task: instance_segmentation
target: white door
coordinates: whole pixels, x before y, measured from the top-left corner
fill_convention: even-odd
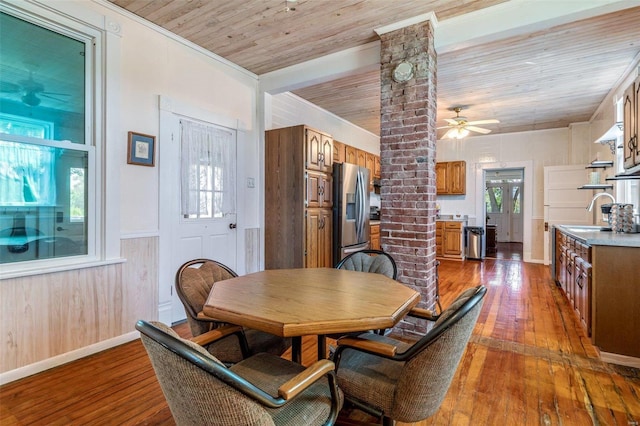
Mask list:
[[[522,205],[523,183],[521,182],[487,182],[485,195],[487,224],[496,224],[497,238],[498,242],[523,242],[523,214]]]
[[[205,131],[222,132],[231,156],[221,156],[212,162],[203,155],[186,155],[192,160],[184,161],[184,126],[195,122],[170,114],[162,114],[170,121],[161,124],[161,129],[171,133],[171,141],[161,145],[162,165],[160,181],[161,190],[160,203],[162,235],[160,246],[160,287],[169,286],[170,299],[170,317],[172,323],[186,319],[186,315],[182,304],[177,295],[174,286],[176,270],[186,261],[198,258],[209,258],[218,260],[236,271],[236,221],[235,200],[229,205],[225,197],[229,195],[236,197],[236,131],[211,124],[194,123],[206,127]],[[188,192],[190,200],[185,202],[182,192]],[[163,310],[162,290],[160,291],[160,309]],[[182,173],[186,166],[191,173]],[[181,183],[185,180],[190,182],[185,186]]]
[[[509,200],[509,207],[508,207],[510,219],[510,242],[523,242],[523,224],[522,205],[523,183],[521,182],[509,183],[509,191],[510,195]]]

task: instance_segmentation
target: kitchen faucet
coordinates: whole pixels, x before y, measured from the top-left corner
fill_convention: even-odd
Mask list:
[[[589,205],[587,208],[588,211],[592,211],[593,206],[596,200],[597,199],[602,196],[607,196],[612,199],[612,203],[616,203],[616,201],[614,197],[610,194],[606,192],[600,192],[602,193],[598,193],[594,196]]]

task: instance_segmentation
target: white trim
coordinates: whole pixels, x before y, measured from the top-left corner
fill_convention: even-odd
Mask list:
[[[635,368],[640,368],[640,358],[623,355],[619,354],[604,352],[600,352],[600,359],[604,362],[610,363],[627,366]]]
[[[88,356],[137,339],[141,336],[138,331],[133,331],[128,333],[75,350],[15,369],[0,374],[0,386],[50,369]]]
[[[539,263],[538,259],[534,260],[531,258],[532,242],[532,228],[533,206],[534,201],[533,196],[533,188],[534,184],[533,171],[533,161],[516,161],[512,162],[488,163],[476,163],[476,216],[479,220],[475,223],[485,224],[484,193],[484,172],[488,169],[501,169],[506,168],[513,169],[520,168],[524,169],[524,193],[523,202],[524,206],[523,213],[523,261],[531,263]]]
[[[439,25],[438,20],[434,12],[430,12],[428,13],[419,15],[394,23],[375,29],[374,30],[378,36],[403,28],[423,22],[430,21],[434,29]]]
[[[165,95],[159,95],[158,100],[158,105],[160,110],[169,112],[177,116],[194,119],[206,123],[213,123],[219,126],[238,131],[250,131],[249,126],[239,119],[229,117],[225,115],[215,113],[171,98]]]
[[[20,265],[22,269],[10,271],[0,273],[0,280],[30,276],[63,272],[88,268],[102,267],[114,264],[125,263],[128,259],[120,257],[103,260],[82,261],[74,263],[58,263],[57,265],[45,267],[40,264],[34,266],[30,268],[22,263]],[[12,264],[2,264],[4,270],[7,266]],[[69,259],[74,259],[70,257]]]
[[[123,240],[128,239],[149,238],[155,238],[160,236],[160,231],[158,230],[156,231],[143,232],[131,233],[121,234],[120,239]]]

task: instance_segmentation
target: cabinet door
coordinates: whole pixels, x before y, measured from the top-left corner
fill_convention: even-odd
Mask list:
[[[333,235],[332,220],[332,210],[328,209],[323,209],[320,213],[321,220],[318,240],[319,244],[318,251],[318,267],[324,267],[331,268],[333,267],[332,250]]]
[[[345,162],[352,164],[357,164],[357,150],[356,148],[352,146],[346,145],[345,148]]]
[[[333,143],[333,162],[336,163],[344,163],[346,158],[345,147],[346,146],[342,143],[334,140]]]
[[[366,167],[367,164],[366,159],[367,152],[357,149],[356,150],[356,162],[357,166]]]
[[[371,249],[380,250],[380,225],[371,225],[370,230]]]
[[[438,162],[440,163],[436,163],[435,169],[436,173],[436,194],[448,194],[448,182],[447,163],[443,162]]]
[[[331,210],[325,209],[307,209],[305,216],[306,220],[305,239],[305,267],[309,268],[324,267],[332,267],[332,219]]]
[[[320,207],[325,208],[331,208],[333,205],[332,201],[333,199],[333,182],[332,175],[328,174],[323,174],[322,179],[320,183],[321,186],[320,191],[321,199],[320,203]]]
[[[328,173],[332,173],[333,155],[333,139],[326,135],[321,135],[320,165],[319,166],[321,171]]]
[[[306,162],[305,167],[310,170],[316,170],[321,171],[323,170],[322,151],[323,147],[322,142],[322,134],[310,129],[306,129],[306,142],[305,140],[306,148]]]
[[[332,176],[327,174],[313,171],[308,171],[305,173],[306,179],[306,198],[305,207],[310,208],[332,208]]]
[[[444,229],[444,248],[443,248],[445,256],[454,256],[459,257],[462,253],[462,244],[461,246],[462,234],[461,223],[457,222],[445,222]]]
[[[634,99],[635,111],[634,124],[635,146],[634,162],[636,165],[640,164],[640,100],[640,76],[635,80],[634,87]]]
[[[317,208],[321,206],[322,200],[322,195],[321,190],[324,180],[324,175],[321,173],[311,171],[305,172],[306,184],[306,195],[305,206],[309,208]]]
[[[580,321],[589,336],[591,336],[591,317],[592,319],[591,306],[592,280],[592,264],[583,261],[581,273],[581,277],[578,283],[581,293],[579,310],[580,312]]]
[[[367,152],[365,155],[366,167],[369,171],[369,191],[372,192],[373,190],[374,168],[375,166],[375,155]]]
[[[448,173],[449,177],[449,194],[464,195],[466,192],[466,162],[464,161],[449,162],[449,169]]]
[[[374,177],[379,179],[381,176],[381,169],[380,156],[375,156],[374,161],[374,174],[373,172]]]
[[[635,112],[634,85],[632,85],[624,92],[623,103],[623,148],[624,168],[627,169],[633,167],[636,161],[635,155],[637,147],[636,146],[637,142],[635,132]]]
[[[436,256],[441,258],[444,254],[443,246],[444,242],[444,223],[441,221],[437,221],[436,224],[435,238],[436,240]]]

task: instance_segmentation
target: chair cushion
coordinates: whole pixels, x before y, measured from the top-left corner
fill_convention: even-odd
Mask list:
[[[346,260],[342,266],[342,269],[382,274],[391,278],[393,278],[393,266],[390,260],[386,256],[382,255],[371,256],[364,253],[356,253]]]
[[[303,425],[322,425],[328,418],[331,406],[331,397],[327,379],[325,376],[301,394],[280,408],[274,409],[268,408],[264,409],[272,416],[275,424],[296,426]],[[278,387],[305,369],[303,366],[266,353],[262,353],[253,356],[234,365],[230,369],[250,382],[273,396],[277,396]],[[340,406],[342,408],[343,394],[339,390]]]
[[[373,406],[386,413],[391,412],[394,403],[395,387],[405,363],[387,359],[355,350],[347,349],[342,354],[338,371],[338,386],[350,397],[362,401],[366,401],[369,405]],[[363,333],[359,337],[365,339],[396,345],[400,353],[405,350],[411,345],[388,337],[370,333]]]

